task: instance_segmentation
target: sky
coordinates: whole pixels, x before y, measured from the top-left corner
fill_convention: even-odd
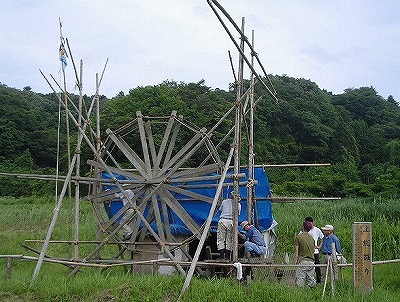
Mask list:
[[[62,22],[62,36],[68,40],[78,72],[82,61],[83,94],[91,95],[95,93],[96,73],[100,76],[108,59],[99,93],[110,98],[139,86],[157,85],[167,80],[187,83],[205,80],[205,86],[226,90],[234,80],[228,53],[232,55],[234,70],[238,69],[238,52],[206,0],[112,0],[63,0],[0,0],[0,82],[10,87],[21,89],[29,85],[34,92],[51,93],[51,89],[39,71],[61,83],[63,78],[59,58],[60,33],[59,18]],[[246,35],[250,41],[254,31],[254,47],[267,73],[311,80],[321,88],[339,95],[349,88],[372,87],[385,99],[391,94],[400,103],[400,0],[218,0],[239,27],[244,17]],[[71,57],[65,70],[67,90],[72,93],[78,93],[75,84],[75,76]],[[234,39],[238,40],[240,34],[233,32]],[[244,75],[247,79],[249,73],[247,68]]]

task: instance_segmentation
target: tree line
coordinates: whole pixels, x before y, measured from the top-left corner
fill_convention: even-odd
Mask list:
[[[271,101],[261,85],[255,84],[255,98],[257,102],[254,120],[254,147],[256,164],[330,163],[330,167],[294,168],[268,168],[267,172],[275,194],[289,196],[376,196],[399,197],[400,188],[400,106],[391,95],[386,99],[380,96],[373,87],[350,88],[337,95],[319,88],[313,81],[285,76],[270,76],[277,93],[279,102]],[[0,84],[0,172],[54,174],[57,158],[57,127],[61,127],[59,156],[61,171],[65,172],[67,166],[65,124],[65,113],[62,109],[59,117],[58,97],[53,94],[40,94],[27,89],[20,90]],[[101,96],[101,124],[104,138],[106,128],[115,129],[136,117],[136,111],[151,115],[169,115],[174,109],[192,124],[209,129],[223,116],[236,100],[236,93],[234,85],[227,91],[209,88],[202,79],[196,83],[166,81],[157,85],[132,88],[126,95],[122,92],[110,99]],[[0,176],[0,196],[14,196],[51,194],[54,186],[44,181],[30,181]],[[221,123],[213,135],[217,138],[222,136],[235,124],[232,118]],[[84,147],[82,151],[82,172],[88,173],[86,160],[93,157],[89,149]],[[246,136],[244,135],[242,147],[244,165],[247,158]],[[229,142],[219,148],[224,156],[229,150]],[[247,116],[243,123],[243,132],[246,133],[249,121]],[[88,107],[91,97],[84,95],[84,102]],[[71,142],[75,142],[75,132],[72,126]],[[78,96],[70,95],[71,100],[77,102]],[[249,82],[245,80],[245,88],[249,88]]]

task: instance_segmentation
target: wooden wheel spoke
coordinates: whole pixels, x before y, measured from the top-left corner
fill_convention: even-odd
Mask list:
[[[163,164],[164,165],[168,162],[169,162],[176,143],[177,137],[179,133],[180,129],[180,123],[176,123],[174,127],[172,136],[171,137]]]
[[[214,163],[215,164],[212,164],[196,168],[177,171],[173,173],[168,177],[171,179],[176,179],[193,176],[197,176],[204,175],[215,172],[218,172],[218,165]]]
[[[153,163],[152,175],[154,175],[158,170],[157,166],[155,164],[157,156],[155,143],[154,140],[151,127],[151,123],[149,119],[148,121],[145,122],[145,129],[146,135],[148,139],[148,145],[150,150],[151,158],[151,159]]]
[[[203,145],[204,141],[204,137],[202,132],[200,131],[180,150],[169,162],[165,164],[157,175],[158,176],[165,174],[168,171],[168,174],[172,174],[184,164],[185,164],[188,159]],[[173,165],[173,167],[169,172],[168,170],[172,167]]]
[[[114,142],[129,161],[138,171],[143,177],[147,176],[146,170],[146,166],[145,164],[136,153],[129,146],[122,138],[123,137],[118,137],[110,130],[106,130],[109,135],[109,136]]]
[[[137,118],[138,126],[142,148],[145,166],[146,173],[147,177],[145,178],[149,179],[151,176],[151,164],[149,152],[149,147],[147,143],[145,127],[144,128],[144,123],[142,114],[139,112],[137,112]]]
[[[152,195],[152,201],[153,211],[155,219],[159,237],[163,240],[165,240],[164,231],[161,218],[160,211],[156,195]]]
[[[194,200],[200,200],[208,203],[212,203],[213,199],[214,198],[210,197],[184,189],[176,186],[168,185],[165,187],[170,191],[187,196],[190,198],[192,198]]]
[[[130,172],[123,169],[112,167],[108,166],[108,167],[111,171],[114,174],[118,174],[125,177],[127,179],[137,180],[140,181],[144,181],[144,179],[141,175]],[[104,167],[99,163],[92,160],[88,160],[88,164],[89,164],[95,167],[99,168],[104,171]]]
[[[175,198],[171,193],[167,191],[162,191],[164,192],[160,192],[160,196],[177,216],[183,221],[193,234],[196,234],[200,227],[187,212],[179,202]]]
[[[171,134],[172,129],[176,115],[176,111],[173,111],[168,121],[167,126],[164,133],[162,142],[161,143],[156,159],[154,162],[154,168],[157,169],[155,172],[158,172],[165,149],[167,145],[168,140]],[[173,144],[174,140],[171,139],[170,144],[173,148],[174,142]],[[179,131],[179,126],[178,129]],[[176,135],[175,138],[176,140]]]

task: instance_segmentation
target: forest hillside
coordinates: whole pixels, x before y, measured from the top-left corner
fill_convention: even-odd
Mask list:
[[[383,97],[372,87],[351,88],[337,95],[319,88],[313,81],[285,76],[271,76],[271,81],[276,89],[279,101],[271,100],[261,86],[255,85],[256,107],[254,125],[255,164],[331,163],[330,167],[269,169],[268,174],[275,194],[289,196],[377,196],[398,197],[400,192],[400,106],[392,96]],[[59,164],[62,175],[67,170],[65,112],[59,105],[56,95],[35,93],[27,86],[22,91],[0,83],[0,172],[54,174],[57,160],[57,130],[60,126]],[[107,128],[114,129],[136,117],[136,111],[151,115],[169,115],[174,109],[187,120],[199,127],[211,128],[232,105],[236,98],[234,87],[229,91],[209,88],[203,79],[197,83],[166,81],[158,85],[132,88],[126,95],[122,92],[110,99],[100,96],[102,132]],[[0,177],[0,196],[18,196],[52,194],[55,185],[45,181]],[[88,172],[86,160],[94,157],[88,149],[83,148],[82,172]],[[227,120],[220,127],[225,130],[233,126],[235,120]],[[71,127],[71,143],[75,145],[76,129]],[[84,95],[84,103],[89,106],[91,97]],[[229,151],[228,144],[221,147],[223,153]],[[74,102],[79,96],[69,95]],[[245,119],[243,132],[247,132]],[[243,154],[247,152],[243,146]],[[218,130],[214,135],[219,136]]]

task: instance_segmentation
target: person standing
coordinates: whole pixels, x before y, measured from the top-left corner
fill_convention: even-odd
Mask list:
[[[134,220],[131,216],[133,216],[134,212],[134,210],[132,207],[128,207],[124,213],[120,222],[122,225],[123,235],[123,239],[128,241],[131,237],[133,231],[131,225]],[[113,194],[115,195],[116,200],[122,200],[123,206],[127,205],[129,201],[128,200],[122,192],[121,192]],[[135,195],[133,191],[131,189],[127,189],[125,190],[124,190],[129,200],[132,200]],[[130,221],[129,217],[131,217]]]
[[[314,276],[315,271],[314,268],[314,253],[315,243],[313,237],[309,233],[313,226],[310,221],[304,221],[303,223],[302,232],[296,236],[295,241],[295,247],[294,260],[296,264],[301,265],[297,268],[296,273],[296,286],[300,287],[304,287],[307,280],[307,286],[311,288],[315,287],[316,283]]]
[[[342,249],[339,238],[333,234],[335,228],[331,225],[325,225],[322,229],[324,236],[322,240],[321,252],[323,256],[322,257],[322,263],[327,265],[330,257],[332,262],[337,263],[336,254],[342,254]],[[336,265],[333,265],[333,276],[334,280],[338,280],[338,270]],[[326,276],[327,267],[323,266],[321,269],[321,274],[322,280],[325,280]],[[332,248],[333,244],[335,249],[335,253],[334,255]]]
[[[305,221],[307,221],[311,222],[312,226],[311,230],[307,232],[313,237],[315,245],[314,250],[314,261],[315,265],[320,264],[319,252],[320,247],[321,249],[323,235],[322,231],[318,227],[314,226],[313,219],[311,216],[305,217]],[[321,283],[321,271],[320,267],[315,267],[316,283]]]
[[[230,197],[223,200],[220,205],[219,210],[221,211],[220,218],[218,222],[217,233],[217,248],[219,252],[219,260],[223,260],[225,259],[230,260],[231,254],[233,247],[233,201],[234,203],[233,196],[233,191],[229,193]],[[238,216],[241,210],[241,205],[242,204],[238,203]]]

